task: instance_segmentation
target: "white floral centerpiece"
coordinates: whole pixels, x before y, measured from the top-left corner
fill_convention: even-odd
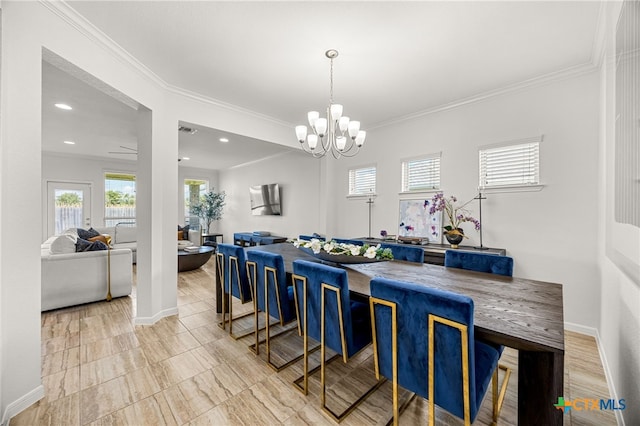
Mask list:
[[[339,243],[333,240],[327,241],[315,239],[308,240],[294,240],[293,245],[298,248],[304,249],[319,258],[337,263],[358,263],[385,260],[393,260],[393,255],[391,249],[387,248],[381,248],[380,244],[376,245],[370,245],[365,243],[362,245],[343,243]]]

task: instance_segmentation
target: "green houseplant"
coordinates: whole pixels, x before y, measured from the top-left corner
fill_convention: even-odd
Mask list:
[[[212,221],[221,219],[222,215],[222,210],[225,204],[226,193],[223,191],[217,194],[215,191],[211,190],[200,197],[199,202],[191,207],[191,213],[199,217],[205,224],[204,232],[208,233]]]

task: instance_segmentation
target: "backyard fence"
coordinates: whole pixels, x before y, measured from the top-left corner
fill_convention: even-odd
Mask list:
[[[55,206],[55,233],[60,234],[70,228],[85,228],[82,206]],[[128,222],[135,221],[136,213],[135,206],[126,206],[122,207],[107,207],[105,210],[105,226],[113,226],[120,222]]]

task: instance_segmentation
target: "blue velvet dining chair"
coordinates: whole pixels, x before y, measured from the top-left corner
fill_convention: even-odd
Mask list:
[[[221,325],[224,330],[227,323],[229,324],[229,333],[235,340],[253,333],[253,329],[249,328],[249,330],[237,335],[233,333],[233,321],[253,314],[253,311],[233,318],[233,308],[232,297],[236,297],[244,304],[253,300],[252,296],[253,292],[246,273],[245,261],[246,263],[244,248],[235,245],[219,243],[216,255],[216,266],[220,282],[223,283],[222,305],[223,319]],[[228,310],[228,321],[225,315]]]
[[[416,246],[396,244],[392,244],[380,243],[382,249],[388,248],[391,249],[393,256],[394,260],[400,260],[418,263],[424,263],[424,249],[420,246]]]
[[[463,420],[467,426],[475,420],[490,382],[493,378],[494,422],[498,418],[500,407],[497,403],[497,367],[500,354],[497,349],[474,338],[474,303],[469,297],[412,283],[375,277],[370,283],[371,295],[370,301],[374,348],[374,360],[377,378],[381,375],[393,381],[393,421],[396,426],[399,420],[398,385],[424,398],[429,400],[429,424],[435,424],[435,404]]]
[[[310,241],[313,239],[324,240],[326,239],[320,235],[316,233],[315,233],[311,235],[300,234],[298,238],[299,240]]]
[[[513,274],[513,258],[490,253],[479,253],[454,250],[447,250],[445,253],[445,267],[448,267],[487,273],[511,277]],[[504,371],[503,388],[506,388],[512,371],[505,364],[499,364],[499,369]],[[504,350],[504,345],[495,345],[491,343],[498,351],[501,356]],[[501,406],[505,394],[501,394],[498,402]]]
[[[481,272],[486,272],[500,275],[509,276],[513,276],[513,258],[507,256],[503,256],[487,253],[478,253],[453,250],[447,250],[445,253],[445,267],[450,267]]]
[[[256,250],[249,250],[247,254],[247,272],[254,291],[253,295],[255,302],[255,344],[254,348],[256,355],[259,355],[260,344],[259,337],[259,318],[258,311],[265,312],[265,337],[267,362],[275,371],[280,371],[302,358],[302,354],[278,366],[271,361],[271,339],[277,336],[271,336],[271,317],[283,326],[295,320],[296,316],[293,287],[287,284],[284,262],[282,255]],[[285,330],[279,335],[290,330]]]
[[[298,387],[306,395],[308,391],[308,378],[310,373],[308,370],[309,338],[320,341],[321,357],[320,367],[321,375],[321,408],[334,420],[339,422],[347,416],[385,381],[381,379],[341,413],[337,414],[326,405],[326,349],[329,348],[342,358],[344,363],[372,342],[369,308],[367,304],[350,300],[346,270],[322,264],[299,259],[293,262],[293,279],[299,323],[302,329],[304,350],[304,371],[302,388]],[[301,381],[297,379],[296,385]]]
[[[359,246],[366,244],[367,243],[361,240],[349,239],[337,238],[333,238],[332,240],[338,243],[349,244],[351,244]]]

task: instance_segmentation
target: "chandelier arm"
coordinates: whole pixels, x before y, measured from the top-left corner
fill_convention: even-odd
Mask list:
[[[352,153],[350,154],[344,150],[341,154],[342,157],[344,157],[348,158],[353,157],[359,153],[359,148]]]
[[[307,153],[312,155],[314,157],[318,158],[324,156],[326,153],[326,149],[321,150],[319,151],[311,150],[310,148],[306,147],[304,143],[302,144],[301,145],[302,149]]]

